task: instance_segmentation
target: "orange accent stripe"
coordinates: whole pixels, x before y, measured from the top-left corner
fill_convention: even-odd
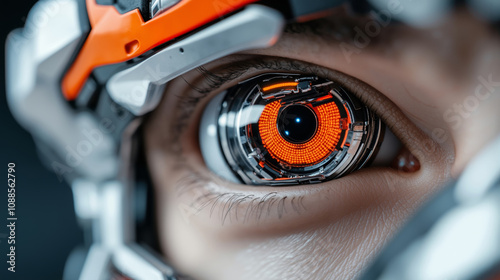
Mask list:
[[[264,91],[264,92],[280,88],[296,87],[299,84],[296,82],[285,82],[283,83],[279,83],[268,86],[263,88],[262,91]]]
[[[92,28],[78,56],[62,81],[62,91],[67,100],[73,100],[77,97],[83,85],[94,68],[105,65],[124,62],[140,55],[160,45],[206,24],[218,18],[257,0],[219,0],[215,1],[199,0],[183,0],[173,7],[150,20],[145,22],[137,9],[122,15],[112,5],[98,5],[95,0],[86,0],[88,14],[90,23]]]

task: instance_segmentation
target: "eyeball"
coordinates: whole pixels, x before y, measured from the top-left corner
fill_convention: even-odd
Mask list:
[[[205,108],[200,125],[200,146],[205,163],[212,172],[229,181],[255,185],[288,185],[320,182],[340,177],[364,166],[371,160],[382,138],[384,127],[380,119],[355,97],[339,84],[316,76],[274,73],[256,76],[233,87],[213,98]]]

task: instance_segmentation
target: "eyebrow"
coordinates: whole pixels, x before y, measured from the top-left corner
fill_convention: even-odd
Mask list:
[[[205,95],[219,88],[228,81],[237,79],[244,74],[251,68],[259,70],[263,69],[279,71],[286,70],[290,71],[307,72],[312,69],[304,69],[301,64],[294,63],[290,60],[276,59],[264,56],[265,57],[252,57],[242,60],[230,65],[223,70],[214,72],[206,69],[203,65],[196,70],[203,76],[206,84],[201,87],[197,87],[185,80],[184,81],[200,94]],[[352,43],[356,35],[355,27],[361,26],[371,19],[368,17],[354,17],[341,13],[325,18],[299,23],[290,23],[285,26],[284,33],[291,34],[302,34],[306,39],[310,36],[318,36],[327,41],[338,44],[343,43],[353,44]],[[374,38],[367,47],[367,49],[375,49],[388,42],[387,40],[378,40]]]
[[[343,8],[329,16],[324,18],[298,23],[289,23],[285,26],[284,33],[291,34],[297,34],[304,35],[306,39],[309,36],[316,36],[333,43],[352,43],[356,35],[356,27],[360,28],[373,18],[367,16],[351,15]],[[276,70],[274,71],[285,70],[303,72],[311,71],[308,69],[303,69],[302,65],[296,64],[291,61],[279,59],[273,59],[270,57],[251,57],[251,58],[238,61],[225,68],[224,71],[209,71],[203,66],[197,68],[197,70],[203,77],[206,83],[201,87],[197,87],[181,77],[188,84],[196,91],[203,96],[219,88],[228,81],[237,79],[244,74],[251,68],[257,69]],[[375,49],[388,42],[388,39],[380,40],[374,37],[368,45],[366,49]],[[375,36],[384,38],[387,36]]]

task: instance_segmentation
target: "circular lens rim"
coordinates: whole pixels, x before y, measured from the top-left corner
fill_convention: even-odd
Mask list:
[[[218,123],[220,139],[224,154],[234,173],[246,184],[279,186],[308,183],[316,183],[337,178],[362,167],[373,157],[375,151],[379,144],[380,134],[383,129],[382,121],[351,93],[338,83],[312,75],[281,73],[266,73],[247,80],[228,90],[223,102],[224,105]],[[337,106],[349,120],[347,129],[343,130],[340,142],[341,149],[335,151],[323,161],[311,166],[292,168],[278,164],[265,164],[261,166],[262,160],[265,156],[265,152],[261,150],[262,144],[251,136],[259,129],[253,124],[240,127],[240,123],[246,123],[240,119],[242,111],[247,107],[267,103],[266,98],[281,98],[285,100],[297,92],[309,90],[316,87],[330,90]],[[268,93],[262,93],[262,87],[272,82],[278,82],[294,81],[297,87],[282,89]],[[226,119],[229,115],[234,116],[232,120]]]

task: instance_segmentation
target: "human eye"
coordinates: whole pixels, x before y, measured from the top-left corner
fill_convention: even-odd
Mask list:
[[[381,93],[360,80],[336,70],[329,69],[305,62],[281,58],[248,56],[243,55],[220,60],[216,66],[208,66],[197,69],[172,82],[166,90],[166,98],[159,109],[152,115],[146,126],[146,147],[153,173],[157,171],[155,186],[166,195],[165,200],[177,205],[183,209],[180,214],[191,218],[208,217],[200,222],[205,223],[212,217],[220,217],[223,223],[229,220],[234,222],[265,219],[261,212],[268,212],[266,220],[271,221],[277,216],[285,226],[284,213],[288,212],[290,219],[296,219],[300,209],[307,209],[309,217],[337,206],[347,204],[356,205],[370,197],[393,196],[395,188],[414,183],[435,171],[437,163],[433,160],[442,152],[436,147],[429,148],[432,144],[422,130],[406,117],[400,108]],[[341,99],[350,99],[346,104],[336,100],[331,105],[356,107],[362,111],[364,124],[361,141],[351,143],[363,146],[351,154],[344,165],[335,164],[335,156],[342,153],[334,150],[331,155],[326,153],[313,161],[317,168],[311,171],[318,173],[325,161],[330,173],[318,176],[308,174],[307,166],[293,167],[303,173],[283,178],[261,178],[247,170],[255,181],[245,179],[243,167],[236,163],[232,166],[225,162],[234,159],[222,153],[216,157],[207,156],[203,149],[215,149],[222,144],[218,134],[222,100],[226,98],[239,98],[238,90],[244,96],[251,94],[251,90],[243,92],[244,86],[254,87],[259,83],[288,83],[289,79],[314,85],[325,84],[326,88],[314,98],[306,99],[301,106],[329,100],[330,87],[343,92]],[[341,134],[345,124],[340,115],[334,123],[339,133],[335,148],[340,140],[344,145],[353,139]],[[289,171],[269,155],[263,167],[254,163],[263,169],[268,162],[281,171]],[[375,166],[369,164],[370,159],[386,158]],[[354,130],[352,125],[345,125],[344,134]],[[330,172],[339,166],[343,166],[345,172]],[[393,137],[381,137],[384,126],[388,135]],[[257,99],[267,104],[273,103],[265,100],[257,95]],[[360,118],[351,116],[351,123],[356,123]],[[334,203],[324,200],[333,194]],[[256,118],[251,125],[258,129],[258,122]],[[300,136],[302,141],[312,135]],[[248,126],[244,126],[241,132],[246,133]],[[212,138],[206,138],[203,134],[212,134]],[[257,204],[266,206],[255,210]],[[279,87],[278,92],[287,89]],[[346,119],[348,109],[344,109]],[[345,207],[339,213],[350,208]],[[242,159],[246,154],[239,154]]]
[[[285,185],[315,183],[343,176],[363,167],[374,159],[383,140],[384,127],[380,119],[353,94],[337,83],[314,75],[300,74],[271,73],[255,76],[215,96],[207,105],[200,124],[200,145],[205,163],[212,172],[230,181],[258,185]]]

